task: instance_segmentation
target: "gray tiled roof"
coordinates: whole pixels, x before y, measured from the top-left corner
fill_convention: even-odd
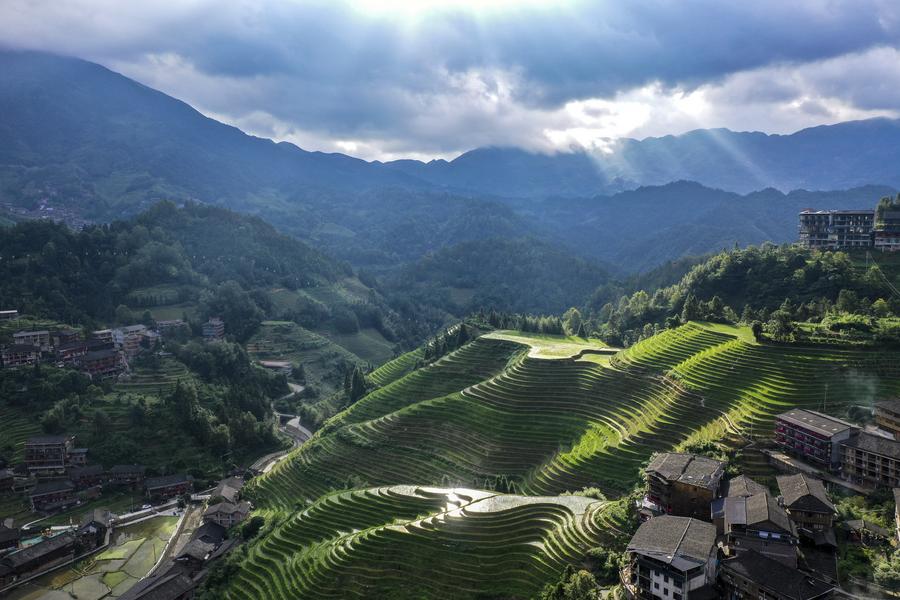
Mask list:
[[[856,426],[850,423],[825,414],[814,411],[802,409],[795,409],[778,415],[775,417],[787,422],[829,437],[847,430],[856,428]]]
[[[900,442],[877,435],[871,434],[863,431],[849,438],[843,445],[898,460],[900,460]]]
[[[784,500],[785,506],[790,509],[817,512],[835,513],[835,508],[829,498],[822,482],[803,473],[789,475],[781,475],[776,477],[780,493]]]
[[[777,592],[780,597],[787,598],[791,600],[810,600],[821,596],[834,588],[834,586],[799,570],[788,566],[749,549],[740,553],[734,558],[723,561],[721,566],[724,570],[732,572],[757,584],[763,588]]]
[[[716,489],[724,473],[724,463],[720,461],[703,456],[678,453],[660,453],[655,456],[646,469],[648,473],[655,474],[669,481],[677,481],[712,490]]]
[[[768,493],[768,489],[745,475],[739,475],[728,480],[723,491],[723,496],[728,497],[746,497],[757,494],[763,494]]]
[[[627,551],[648,556],[673,566],[683,572],[706,563],[715,545],[716,530],[714,525],[692,518],[666,515],[652,518],[641,524],[629,543]]]

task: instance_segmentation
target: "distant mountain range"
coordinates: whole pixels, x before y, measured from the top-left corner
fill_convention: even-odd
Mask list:
[[[900,120],[874,119],[806,129],[790,135],[737,132],[721,129],[701,129],[678,136],[614,141],[608,153],[571,152],[548,155],[511,148],[478,148],[451,160],[368,162],[344,155],[305,151],[294,145],[250,136],[232,127],[205,117],[186,104],[88,61],[33,52],[1,51],[0,56],[0,187],[7,194],[42,194],[48,187],[99,212],[116,207],[134,213],[148,197],[177,195],[236,206],[253,204],[256,197],[287,199],[299,189],[355,192],[389,186],[501,197],[592,196],[681,180],[694,180],[706,186],[745,193],[763,188],[825,190],[875,184],[900,187]]]
[[[725,129],[700,129],[680,135],[639,140],[621,139],[613,142],[607,153],[579,151],[550,155],[533,153],[513,148],[483,148],[470,151],[451,161],[395,161],[387,166],[426,181],[452,189],[508,196],[582,196],[633,189],[645,185],[659,185],[679,180],[693,180],[706,186],[744,193],[769,187],[787,191],[796,189],[819,190],[841,189],[868,184],[900,186],[900,120],[879,118],[810,128],[788,135],[772,135],[756,132],[736,132]]]
[[[583,279],[593,286],[609,274],[645,271],[670,259],[716,251],[729,246],[790,241],[796,237],[796,212],[801,208],[873,207],[879,198],[900,188],[900,121],[877,119],[809,129],[784,136],[705,129],[678,136],[616,142],[612,153],[594,156],[579,152],[545,155],[507,148],[479,148],[450,161],[368,162],[344,155],[305,151],[293,145],[251,136],[200,114],[188,105],[88,61],[32,52],[0,51],[0,224],[4,206],[36,207],[45,204],[100,221],[139,214],[161,199],[193,200],[254,214],[388,285],[396,286],[384,291],[396,300],[415,290],[423,299],[454,290],[446,309],[467,311],[477,302],[529,295],[514,283],[545,278],[547,285],[531,297],[542,301],[507,303],[520,310],[556,310],[570,295],[572,304],[582,301],[583,290],[570,282]],[[471,278],[460,267],[490,254]],[[836,192],[778,191],[800,188],[845,190]],[[520,263],[515,273],[504,266]]]

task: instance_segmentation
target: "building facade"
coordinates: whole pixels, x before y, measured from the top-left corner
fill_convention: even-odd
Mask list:
[[[99,378],[101,379],[116,376],[124,370],[124,362],[119,352],[114,349],[104,349],[102,350],[95,350],[88,352],[80,358],[78,362],[81,370],[89,374],[93,378]]]
[[[784,451],[820,467],[831,469],[837,468],[841,461],[841,453],[840,444],[858,430],[855,425],[818,412],[800,409],[796,409],[775,416],[774,441]]]
[[[28,344],[14,344],[0,348],[0,358],[2,358],[2,363],[5,368],[15,368],[33,365],[40,361],[40,347]]]
[[[876,403],[874,411],[875,421],[877,426],[893,434],[895,438],[900,437],[900,399],[895,399]]]
[[[69,456],[74,447],[74,436],[63,436],[37,436],[27,439],[25,445],[24,461],[30,473],[41,475],[63,474],[69,462]]]
[[[629,597],[645,600],[690,600],[697,597],[707,597],[715,580],[716,572],[716,531],[712,524],[687,517],[659,516],[642,523],[628,545],[626,550],[627,564],[622,573],[622,582]]]
[[[799,243],[806,247],[824,249],[855,248],[865,248],[873,246],[875,218],[875,210],[825,210],[821,211],[805,210],[799,213]]]
[[[39,331],[20,331],[13,334],[13,339],[15,344],[36,346],[42,351],[49,351],[50,347],[50,332],[46,330],[41,330]]]
[[[208,320],[202,327],[203,337],[207,340],[218,340],[223,338],[225,333],[225,324],[220,318],[214,317]]]
[[[822,482],[803,473],[788,475],[780,475],[776,477],[780,495],[783,505],[789,517],[798,527],[812,531],[822,531],[831,529],[836,510],[829,498]]]
[[[658,508],[659,513],[709,520],[710,516],[710,507],[712,502],[718,495],[721,480],[724,474],[724,463],[707,457],[689,454],[673,453],[661,453],[654,456],[645,472],[647,479],[647,500]]]
[[[857,433],[841,444],[842,454],[841,472],[843,477],[855,483],[891,487],[900,487],[900,441],[893,440],[863,431]]]
[[[189,493],[193,490],[193,478],[189,475],[178,474],[152,478],[148,478],[145,482],[145,486],[148,498],[155,501],[164,500]]]

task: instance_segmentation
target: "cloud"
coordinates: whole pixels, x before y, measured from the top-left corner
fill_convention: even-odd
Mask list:
[[[219,3],[208,0],[132,3],[115,0],[6,0],[0,4],[0,44],[75,55],[94,60],[188,102],[204,112],[260,135],[297,142],[305,148],[347,152],[370,158],[450,156],[479,145],[513,145],[547,151],[579,146],[604,149],[608,137],[672,134],[697,127],[718,126],[780,132],[847,117],[894,114],[900,106],[897,45],[900,40],[900,7],[889,0],[825,0],[726,2],[719,0],[555,1],[510,2],[430,0],[296,1]]]

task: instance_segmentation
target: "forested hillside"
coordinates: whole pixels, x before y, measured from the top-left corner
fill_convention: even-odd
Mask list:
[[[677,283],[625,293],[622,287],[614,284],[598,288],[585,308],[589,328],[614,343],[630,344],[650,336],[673,323],[699,319],[749,323],[756,321],[774,326],[773,319],[783,324],[791,320],[819,322],[834,314],[861,315],[871,319],[900,314],[900,263],[895,256],[861,250],[849,253],[812,251],[792,246],[779,247],[770,244],[741,250],[724,251],[692,267]],[[661,269],[647,279],[646,283],[666,283],[666,269]],[[680,274],[686,267],[676,263],[667,268],[670,273]],[[637,277],[630,285],[641,285],[642,279]]]

